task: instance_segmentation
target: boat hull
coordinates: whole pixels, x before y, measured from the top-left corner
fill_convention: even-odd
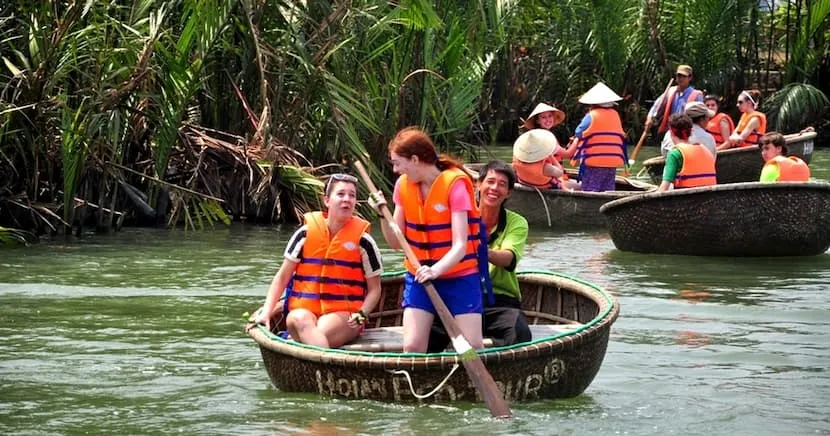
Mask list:
[[[608,203],[600,209],[608,221],[610,235],[617,249],[634,252],[714,256],[798,256],[823,254],[830,246],[830,184],[810,182],[798,183],[767,183],[751,182],[650,193]]]
[[[482,360],[508,401],[517,402],[572,397],[581,394],[589,385],[600,368],[607,347],[611,326],[617,317],[619,308],[615,299],[596,286],[552,273],[519,273],[520,281],[523,291],[523,303],[530,322],[549,323],[566,319],[584,323],[578,329],[550,337],[536,338],[530,343],[478,351]],[[329,397],[397,402],[480,402],[481,399],[455,353],[414,354],[410,353],[372,353],[321,349],[278,338],[258,326],[247,330],[259,345],[266,370],[273,384],[281,391],[315,393]],[[400,322],[400,294],[403,284],[401,275],[383,278],[382,305],[369,319],[373,326],[394,325]],[[457,364],[458,368],[431,397],[420,399],[413,394],[423,395],[438,387]],[[412,390],[405,374],[412,381]]]

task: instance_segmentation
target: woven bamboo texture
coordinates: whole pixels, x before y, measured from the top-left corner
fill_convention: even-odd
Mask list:
[[[716,163],[716,171],[718,184],[749,182],[754,182],[759,180],[764,163],[758,148],[754,147],[744,147],[718,151]],[[785,136],[787,141],[788,155],[796,155],[809,164],[813,151],[816,132],[804,132],[806,133]],[[661,183],[663,171],[665,164],[665,158],[661,156],[646,160],[643,164],[652,180],[656,184]]]
[[[555,273],[519,273],[524,305],[530,324],[553,324],[571,321],[585,324],[578,329],[568,329],[554,336],[538,338],[529,343],[478,351],[482,360],[509,402],[571,397],[581,394],[589,385],[600,368],[607,346],[611,326],[618,316],[619,308],[616,299],[594,285]],[[375,353],[320,349],[276,337],[262,327],[247,328],[249,335],[259,344],[264,364],[272,383],[282,391],[316,393],[325,396],[353,399],[369,399],[394,402],[481,402],[477,392],[456,355],[450,352],[430,354],[408,353]],[[370,316],[370,327],[400,325],[402,314],[399,308],[403,285],[402,273],[383,277],[381,304]],[[415,391],[420,395],[433,390],[450,372],[457,363],[458,368],[436,394],[424,400],[417,399],[412,393],[404,375],[391,373],[397,370],[406,370],[411,378]]]
[[[602,192],[589,192],[560,190],[538,189],[517,183],[509,198],[505,203],[505,207],[523,216],[530,226],[546,226],[554,228],[575,229],[605,228],[605,220],[599,212],[600,206],[609,201],[648,191],[657,188],[652,184],[640,182],[617,176],[616,181],[616,191]],[[466,166],[473,170],[480,168],[482,164],[473,164]],[[569,177],[576,179],[576,171],[568,170]]]
[[[608,220],[610,236],[618,249],[632,252],[717,256],[798,256],[823,254],[830,246],[830,184],[814,182],[763,183],[751,182],[649,193],[608,203],[600,209]]]

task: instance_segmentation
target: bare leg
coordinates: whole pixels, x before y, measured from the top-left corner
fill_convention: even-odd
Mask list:
[[[329,343],[326,335],[317,328],[317,317],[312,313],[305,309],[296,309],[289,312],[286,319],[286,326],[291,337],[298,342],[325,348],[329,348]]]
[[[403,352],[417,352],[421,353],[426,352],[428,344],[429,334],[434,317],[432,313],[416,308],[405,308],[403,314],[403,338],[404,342],[403,347]]]
[[[330,347],[335,348],[339,347],[353,340],[359,336],[360,331],[360,327],[354,328],[348,325],[349,313],[345,312],[336,312],[322,315],[317,322],[317,329],[326,337]]]
[[[480,314],[476,313],[470,313],[457,315],[454,318],[459,328],[464,336],[473,348],[478,349],[484,348],[483,347],[482,319]]]

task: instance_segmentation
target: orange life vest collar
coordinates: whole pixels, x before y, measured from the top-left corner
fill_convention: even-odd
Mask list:
[[[777,165],[779,169],[779,177],[777,181],[784,182],[805,182],[809,180],[810,172],[808,165],[803,160],[796,156],[791,156],[787,157],[781,156],[776,156],[764,165]]]

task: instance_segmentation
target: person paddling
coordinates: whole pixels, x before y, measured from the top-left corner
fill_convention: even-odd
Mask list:
[[[657,130],[659,134],[665,134],[668,130],[668,123],[672,114],[684,113],[685,105],[690,102],[698,101],[703,102],[703,94],[691,85],[693,78],[693,70],[691,66],[687,65],[679,65],[676,70],[675,77],[676,85],[671,87],[657,98],[647,114],[644,130],[649,130],[655,123],[659,123]]]
[[[430,329],[437,313],[422,283],[430,281],[453,316],[462,334],[473,348],[483,348],[481,319],[483,310],[482,295],[481,268],[486,268],[486,261],[480,262],[483,233],[481,229],[479,209],[474,202],[472,179],[459,162],[445,155],[439,155],[432,141],[427,134],[414,126],[399,131],[389,144],[388,149],[393,171],[400,175],[395,185],[393,199],[395,205],[393,219],[398,228],[402,230],[421,266],[416,270],[409,260],[405,260],[405,286],[402,304],[403,312],[403,352],[426,352]],[[386,220],[381,220],[381,226],[384,236],[391,249],[401,248],[394,230]],[[387,203],[380,191],[371,194],[370,203],[376,210]]]
[[[488,248],[489,270],[495,299],[492,303],[485,299],[483,335],[492,340],[493,346],[507,346],[531,340],[531,333],[527,319],[521,307],[521,294],[516,273],[517,265],[523,255],[528,233],[528,224],[525,218],[514,212],[505,208],[504,204],[513,190],[516,179],[513,169],[503,161],[495,160],[488,163],[481,169],[478,181],[479,204],[482,220],[488,235]],[[444,351],[450,341],[441,323],[433,323],[428,348],[430,352]]]
[[[370,223],[353,215],[357,196],[357,178],[346,174],[332,174],[326,183],[324,201],[327,212],[311,212],[304,215],[304,225],[294,232],[286,247],[283,263],[273,279],[264,304],[254,321],[271,329],[274,316],[281,313],[286,314],[286,327],[291,338],[299,342],[326,348],[341,346],[357,338],[369,313],[375,308],[380,296],[380,275],[383,271],[379,249],[369,233]]]

